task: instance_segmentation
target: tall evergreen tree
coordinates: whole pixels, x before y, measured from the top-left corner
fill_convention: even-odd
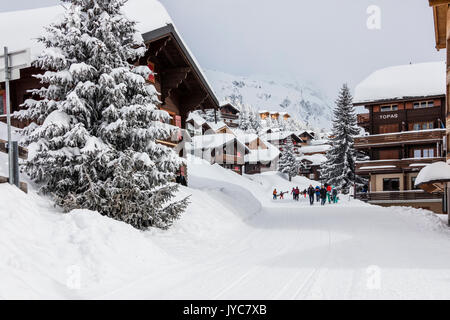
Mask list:
[[[298,161],[297,161],[292,140],[293,139],[289,136],[284,147],[279,160],[278,165],[278,171],[287,175],[288,175],[289,181],[294,177],[298,175],[299,167]]]
[[[183,162],[172,149],[156,143],[156,139],[167,140],[173,132],[173,128],[165,124],[170,116],[157,108],[158,98],[156,89],[145,81],[151,73],[148,67],[131,65],[128,61],[137,61],[145,52],[145,45],[137,40],[135,22],[129,21],[121,12],[125,0],[63,0],[70,5],[61,21],[47,26],[47,33],[39,39],[46,47],[33,66],[46,71],[43,75],[36,75],[45,86],[33,92],[38,98],[26,101],[27,110],[17,114],[21,118],[27,118],[43,124],[31,130],[28,140],[32,153],[24,168],[31,178],[42,185],[41,191],[54,197],[56,204],[68,211],[75,208],[83,208],[97,211],[104,215],[130,224],[139,229],[151,227],[168,228],[187,206],[189,200],[173,201],[178,186],[172,182],[178,169]]]
[[[195,113],[204,119],[205,121],[210,122],[216,122],[222,121],[222,118],[220,112],[219,112],[214,109],[209,109],[205,110],[197,110],[193,112]]]
[[[259,113],[254,110],[252,110],[250,116],[250,118],[251,126],[254,132],[257,133],[261,131],[262,127],[261,123],[261,119],[259,115]]]
[[[241,129],[241,130],[249,133],[253,133],[254,132],[253,125],[251,119],[251,114],[248,109],[249,108],[243,107],[241,110],[239,120],[239,129]]]
[[[352,101],[353,99],[348,87],[345,83],[341,89],[336,104],[333,117],[332,141],[332,148],[326,153],[327,161],[323,164],[321,173],[323,181],[335,186],[344,194],[348,194],[353,184],[361,184],[365,181],[355,174],[355,170],[356,152],[354,146],[354,137],[359,133],[356,116]]]

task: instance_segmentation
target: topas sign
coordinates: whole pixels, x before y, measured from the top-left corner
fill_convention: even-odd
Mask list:
[[[399,115],[397,113],[395,114],[386,114],[380,115],[380,119],[382,120],[393,119],[398,119]]]

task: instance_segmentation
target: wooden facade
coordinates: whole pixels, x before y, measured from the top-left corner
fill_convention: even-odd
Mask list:
[[[236,138],[213,148],[201,148],[194,150],[194,154],[199,157],[213,164],[218,164],[223,167],[231,170],[241,175],[242,175],[245,161],[245,155],[249,153],[249,149],[242,145]]]
[[[222,105],[220,108],[221,116],[224,122],[231,128],[237,128],[239,125],[239,115],[240,111],[235,107],[232,105],[228,103],[229,104]]]
[[[429,163],[445,160],[447,150],[444,144],[445,128],[445,95],[439,96],[421,97],[368,102],[364,104],[370,113],[358,118],[358,122],[370,135],[355,138],[355,148],[369,156],[369,160],[358,162],[356,169],[358,175],[366,177],[369,181],[367,192],[358,196],[373,203],[388,205],[410,205],[429,209],[439,213],[443,213],[442,196],[430,197],[420,192],[415,187],[415,179],[422,168]]]

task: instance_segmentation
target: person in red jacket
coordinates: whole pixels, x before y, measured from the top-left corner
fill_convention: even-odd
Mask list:
[[[332,189],[331,185],[327,185],[326,190],[327,188],[327,198],[330,205],[331,203]]]

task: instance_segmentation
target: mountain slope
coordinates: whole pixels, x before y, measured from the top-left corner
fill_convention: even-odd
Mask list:
[[[256,110],[280,111],[287,112],[292,116],[311,128],[319,129],[323,128],[328,129],[331,127],[332,105],[328,99],[322,94],[320,90],[309,84],[300,83],[298,80],[279,77],[275,78],[272,76],[254,76],[246,77],[233,75],[218,71],[210,70],[206,70],[207,76],[216,92],[221,100],[228,100],[235,104],[248,104],[253,106]]]

